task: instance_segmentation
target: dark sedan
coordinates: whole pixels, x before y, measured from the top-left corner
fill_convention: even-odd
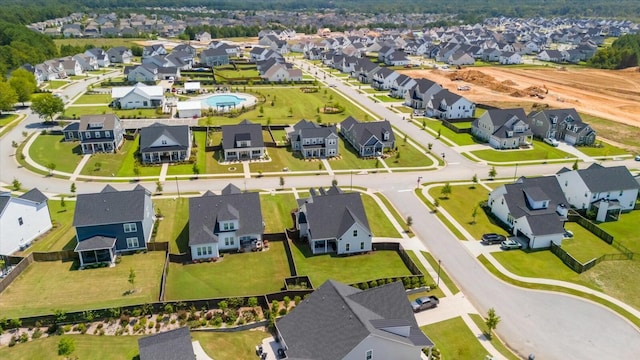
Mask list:
[[[502,235],[494,233],[487,233],[489,234],[484,234],[482,237],[482,242],[486,244],[499,244],[506,240],[506,237]]]

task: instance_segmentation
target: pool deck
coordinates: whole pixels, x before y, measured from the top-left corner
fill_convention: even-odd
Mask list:
[[[239,103],[235,104],[235,108],[243,107],[249,107],[255,105],[257,102],[257,98],[251,94],[243,93],[239,93],[224,92],[220,93],[214,93],[204,94],[198,97],[194,97],[191,101],[201,101],[203,109],[208,109],[214,107],[206,102],[210,98],[216,96],[228,96],[238,98],[245,98],[241,101]],[[228,102],[224,102],[223,111],[228,111],[229,108],[227,104],[229,104]],[[220,109],[220,107],[217,108]]]

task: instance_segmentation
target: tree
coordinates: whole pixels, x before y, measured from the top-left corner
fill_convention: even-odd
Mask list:
[[[450,194],[452,193],[452,189],[449,183],[446,183],[442,188],[440,192],[443,197],[448,199]]]
[[[477,174],[474,174],[473,178],[472,176],[472,180],[473,184],[472,187],[474,190],[478,182],[478,179]]]
[[[16,70],[12,73],[10,78],[9,83],[16,93],[18,98],[18,101],[23,103],[30,100],[31,96],[37,89],[37,83],[34,74],[25,69],[21,68]]]
[[[491,169],[490,169],[488,174],[490,179],[494,179],[497,175],[497,172],[494,165],[493,167],[492,165]]]
[[[478,207],[477,205],[473,208],[472,213],[472,224],[476,224],[476,219],[478,212]]]
[[[250,297],[247,301],[247,305],[250,307],[254,308],[258,306],[258,301],[256,297]]]
[[[332,182],[332,186],[336,186],[338,185],[338,181],[337,179],[333,179]]]
[[[56,164],[52,162],[48,164],[46,165],[48,166],[46,166],[49,171],[49,175],[53,175],[52,174],[56,167]]]
[[[433,146],[433,143],[428,143],[427,146],[429,151],[431,151]]]
[[[411,227],[413,223],[413,220],[411,216],[408,216],[406,219],[406,221],[407,227]]]
[[[283,188],[285,184],[285,180],[284,177],[281,176],[279,179],[279,183],[281,188]]]
[[[75,344],[73,339],[68,337],[65,337],[61,338],[58,344],[58,355],[63,356],[70,355],[75,349]]]
[[[496,315],[495,310],[494,308],[490,308],[487,313],[487,317],[485,321],[485,323],[488,329],[488,336],[490,339],[492,335],[492,331],[496,329],[498,324],[501,320],[501,318],[500,317]]]
[[[12,187],[14,191],[19,191],[21,187],[21,183],[18,179],[14,178],[12,182]]]
[[[65,208],[66,206],[65,197],[63,196],[61,196],[60,200],[60,204],[61,208]]]
[[[578,170],[579,168],[578,164],[578,160],[574,160],[576,161],[573,163],[572,169],[574,170]]]
[[[31,109],[43,119],[47,122],[52,122],[54,116],[64,110],[64,104],[61,98],[53,96],[52,94],[45,94],[37,98],[32,101]]]
[[[138,177],[139,179],[140,171],[140,170],[137,164],[135,166],[134,164],[133,171],[135,175],[137,179]]]
[[[135,292],[134,291],[135,282],[136,274],[134,269],[132,268],[130,268],[130,270],[128,278],[128,282],[131,284],[132,288],[131,293]]]
[[[438,128],[437,135],[436,139],[437,138],[438,140],[441,136],[441,128]]]
[[[161,182],[159,181],[157,181],[156,184],[156,191],[157,193],[161,193],[163,190],[163,186]]]
[[[192,170],[193,174],[197,177],[199,175],[200,171],[198,166],[197,163],[194,162],[193,167],[192,165]]]
[[[0,113],[3,111],[8,111],[13,110],[13,106],[18,100],[18,96],[15,90],[6,82],[0,80]]]
[[[263,117],[264,115],[264,109],[262,105],[259,108],[259,117]]]

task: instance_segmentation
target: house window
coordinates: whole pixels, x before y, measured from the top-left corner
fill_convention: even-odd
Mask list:
[[[348,251],[346,252],[350,251],[350,245],[351,244],[347,243],[345,249],[345,251]]]
[[[360,250],[364,250],[364,242],[361,242],[360,245]]]
[[[234,224],[231,222],[226,222],[228,223],[224,223],[223,228],[225,230],[234,230]]]
[[[202,249],[203,248],[199,247],[197,249],[197,255],[200,256],[202,255]]]
[[[105,135],[108,139],[109,138],[111,137],[111,133],[107,131],[106,130]]]
[[[98,131],[95,132],[95,137],[98,138],[102,137],[101,136],[101,133]]]
[[[22,226],[23,224],[23,218],[21,217],[19,217],[18,220],[19,225]]]
[[[127,248],[135,248],[139,247],[139,242],[137,237],[133,237],[129,238],[126,238],[127,244]]]
[[[91,137],[91,133],[90,132],[86,132],[85,134],[85,138],[88,139],[92,138]]]
[[[234,238],[232,237],[226,237],[225,240],[225,246],[233,246],[235,243]]]
[[[357,237],[358,235],[358,234],[357,230],[353,230],[353,237]]]
[[[373,350],[367,350],[365,356],[365,360],[372,360],[373,358]]]
[[[161,144],[163,145],[167,145],[167,140],[163,139],[162,141],[161,139]]]
[[[124,232],[127,233],[136,232],[137,230],[137,225],[134,223],[128,223],[124,224]]]

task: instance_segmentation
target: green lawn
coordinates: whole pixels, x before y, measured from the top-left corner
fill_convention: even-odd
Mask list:
[[[408,249],[407,253],[412,260],[421,271],[424,275],[425,279],[427,285],[432,286],[432,290],[426,294],[430,295],[434,295],[440,298],[446,297],[440,288],[436,287],[436,280],[431,277],[426,269],[423,264],[419,261],[415,251],[409,250]]]
[[[282,242],[269,242],[269,251],[226,254],[219,262],[182,265],[174,263],[170,263],[166,287],[166,300],[200,299],[263,294],[279,291],[284,284],[284,278],[290,276],[287,259]]]
[[[168,117],[168,114],[158,114],[155,109],[141,109],[119,110],[110,108],[106,105],[102,106],[68,106],[63,113],[63,117],[68,118],[79,118],[84,115],[109,114],[116,114],[120,119],[133,118],[164,118]]]
[[[235,332],[205,332],[191,331],[192,340],[198,340],[205,351],[210,357],[216,360],[253,360],[257,358],[255,351],[255,346],[261,343],[262,340],[272,335],[260,328],[255,329]]]
[[[367,217],[369,225],[374,237],[380,237],[401,238],[401,236],[384,213],[382,210],[371,196],[363,193],[361,196]]]
[[[433,205],[424,195],[421,188],[419,189],[415,189],[414,193],[423,203],[427,207],[429,211],[435,214],[438,218],[449,230],[456,238],[462,240],[466,240],[465,236],[463,236],[458,227],[453,225],[443,214],[436,209]]]
[[[504,162],[528,161],[535,160],[566,159],[574,159],[573,155],[563,152],[557,148],[540,141],[534,139],[533,146],[529,149],[505,150],[485,149],[470,152],[479,158],[494,163]]]
[[[196,156],[196,163],[200,173],[203,174],[209,173],[207,170],[207,166],[206,139],[206,131],[194,131],[193,135],[195,139],[195,143],[194,146],[197,151]],[[185,175],[194,174],[193,169],[193,163],[188,163],[186,164],[174,164],[169,166],[167,170],[167,175]],[[208,154],[212,157],[212,152]]]
[[[72,82],[60,80],[51,80],[46,82],[45,83],[45,84],[49,84],[48,89],[58,89],[71,83]]]
[[[518,360],[521,359],[517,356],[510,350],[497,338],[495,334],[488,340],[501,354],[509,360]],[[472,320],[484,333],[488,333],[488,329],[486,326],[485,319],[481,315],[477,314],[468,314]]]
[[[438,348],[443,359],[484,359],[488,354],[475,335],[467,326],[460,316],[448,320],[442,321],[421,327],[422,331],[435,343],[435,347]]]
[[[464,227],[475,239],[480,239],[484,233],[499,233],[507,235],[506,231],[499,226],[494,220],[487,215],[479,203],[487,200],[489,190],[477,184],[474,189],[469,185],[450,185],[451,189],[451,193],[445,199],[441,193],[442,186],[433,187],[429,189],[429,193],[434,199],[438,199],[440,206],[456,219],[458,223]],[[472,214],[477,205],[475,223]]]
[[[308,275],[315,289],[323,284],[326,280],[331,279],[349,284],[354,283],[382,278],[404,276],[411,275],[410,271],[407,269],[396,251],[376,251],[368,254],[349,256],[339,256],[327,254],[317,255],[312,255],[308,245],[300,242],[295,242],[291,244],[294,261],[299,275]]]
[[[614,241],[622,244],[636,254],[640,253],[640,241],[638,241],[638,232],[637,227],[640,222],[640,210],[635,210],[630,212],[621,214],[618,221],[607,222],[598,224],[599,227],[606,231],[614,237]],[[636,256],[640,258],[640,255]]]
[[[604,142],[599,142],[600,146],[597,147],[583,146],[576,147],[578,150],[586,155],[593,157],[604,157],[609,156],[628,155],[629,153],[628,151],[619,148]]]
[[[279,172],[286,168],[292,171],[324,171],[324,167],[322,170],[318,169],[322,164],[320,160],[316,159],[311,159],[307,160],[302,158],[300,152],[292,152],[290,147],[268,147],[267,152],[270,160],[266,162],[251,162],[249,165],[252,173],[265,172]]]
[[[101,176],[135,177],[134,167],[137,162],[135,155],[139,145],[137,136],[133,141],[124,140],[124,143],[117,153],[101,153],[93,154],[90,159],[85,165],[81,172],[82,175]],[[158,176],[161,170],[161,166],[146,166],[138,165],[139,176]]]
[[[63,141],[64,135],[38,135],[29,149],[29,154],[32,159],[39,164],[46,167],[51,163],[55,164],[55,170],[69,173],[73,173],[81,159],[81,149],[79,143],[74,141],[68,142]]]
[[[376,159],[366,159],[360,158],[353,147],[342,138],[338,140],[340,159],[330,159],[330,165],[332,169],[337,170],[364,169],[371,169],[376,168],[376,163],[378,168],[382,169],[383,165],[379,163]]]
[[[122,261],[114,267],[82,270],[73,270],[75,263],[58,261],[46,262],[33,262],[0,296],[0,310],[7,318],[51,313],[57,309],[68,311],[74,311],[145,303],[157,301],[159,295],[161,275],[165,257],[164,252],[148,252],[150,253],[122,256]],[[127,293],[132,289],[128,279],[130,268],[136,272],[135,291],[132,295]]]
[[[565,229],[570,230],[574,233],[574,237],[570,239],[564,239],[562,242],[562,248],[576,259],[582,263],[585,263],[604,254],[619,254],[620,252],[614,247],[605,242],[581,226],[577,223],[569,222],[565,222]]]
[[[107,104],[111,102],[112,98],[110,94],[85,94],[77,98],[74,102],[75,105],[88,104]]]
[[[293,227],[291,211],[297,207],[296,199],[293,194],[289,193],[287,194],[260,194],[260,201],[263,220],[265,223],[265,233],[279,233],[284,232],[284,229]]]
[[[19,116],[16,114],[0,114],[0,127],[6,126],[9,123],[17,118]]]
[[[428,128],[436,132],[440,131],[441,136],[445,137],[460,146],[469,145],[473,145],[478,143],[471,134],[466,133],[462,133],[458,134],[442,125],[442,122],[439,120],[425,119],[420,119],[420,124],[424,124]]]
[[[257,69],[255,65],[238,65],[235,71],[232,65],[225,65],[221,66],[215,67],[214,72],[216,77],[220,76],[226,79],[237,78],[254,78],[260,76]]]
[[[426,156],[426,150],[417,148],[406,141],[404,141],[403,136],[399,136],[396,133],[396,143],[397,151],[392,152],[385,162],[390,168],[401,167],[425,167],[434,165],[432,160]]]
[[[389,201],[382,193],[374,193],[374,196],[377,196],[384,204],[387,208],[392,214],[398,223],[404,228],[406,228],[406,219],[402,218],[401,216],[398,212]]]
[[[599,138],[600,137],[613,140],[625,146],[630,151],[640,152],[640,130],[638,127],[590,115],[583,113],[578,113],[584,122],[589,124],[597,133]]]
[[[49,210],[54,228],[48,232],[45,236],[39,239],[31,246],[25,250],[25,254],[32,252],[45,252],[74,249],[76,245],[75,233],[75,229],[72,225],[75,209],[75,201],[69,201],[68,198],[65,202],[65,207],[62,207],[60,200],[49,200],[48,203]]]
[[[410,114],[414,112],[414,109],[406,106],[396,106],[392,108],[402,113],[406,113]]]
[[[404,100],[405,99],[401,99],[393,98],[387,95],[374,95],[374,98],[382,102],[403,102]]]
[[[363,89],[359,89],[362,91],[369,94],[388,94],[389,92],[389,90],[378,90],[371,88],[365,88]],[[402,99],[399,99],[399,101],[402,101]]]
[[[440,269],[440,281],[442,281],[452,293],[453,295],[457,294],[460,290],[459,289],[444,270],[441,263],[439,264],[433,256],[429,253],[425,251],[421,251],[422,254],[429,263],[434,270],[437,271]]]
[[[88,45],[97,47],[110,48],[118,46],[122,46],[129,47],[136,45],[141,46],[140,43],[149,40],[145,38],[75,38],[66,38],[64,39],[55,39],[53,40],[56,46],[59,47],[62,45],[84,46]]]
[[[141,336],[105,336],[83,335],[63,335],[74,340],[75,348],[71,358],[84,359],[98,358],[102,360],[129,360],[136,359],[139,353],[138,346],[138,340]],[[63,356],[58,356],[58,343],[62,337],[56,336],[42,338],[12,347],[0,347],[0,358],[7,360],[57,359],[61,360],[70,358]]]
[[[154,199],[153,202],[156,214],[160,211],[164,218],[159,220],[159,224],[157,229],[156,242],[168,242],[170,246],[170,253],[184,253],[188,251],[188,221],[189,217],[188,208],[188,198],[179,198],[175,199]]]

